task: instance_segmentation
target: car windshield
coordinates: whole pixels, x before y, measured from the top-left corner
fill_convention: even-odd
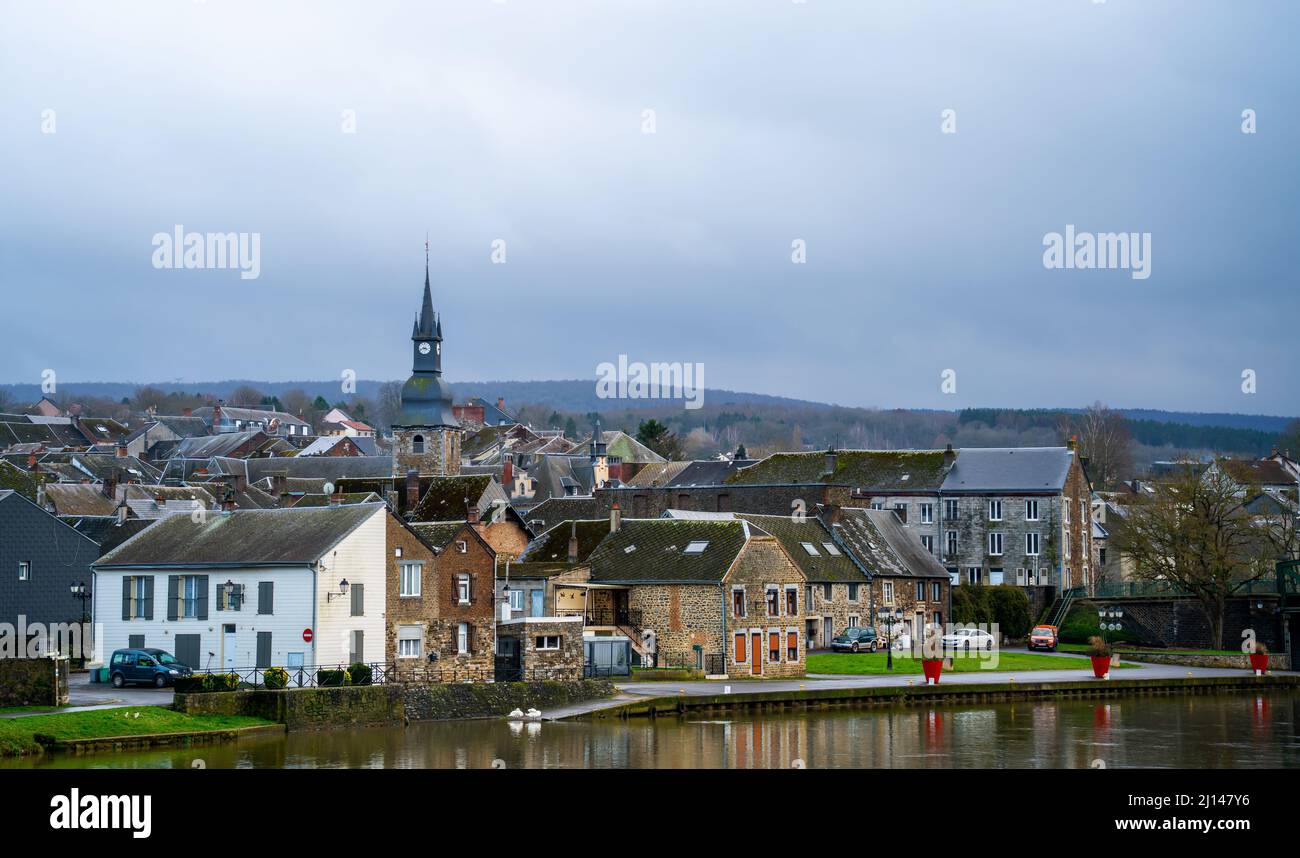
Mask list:
[[[1045,636],[1049,636],[1053,633],[1051,629],[1043,627],[1038,627],[1033,630],[1032,634],[1035,635]]]
[[[158,652],[150,653],[156,660],[162,664],[175,664],[180,663],[170,653],[159,651]]]

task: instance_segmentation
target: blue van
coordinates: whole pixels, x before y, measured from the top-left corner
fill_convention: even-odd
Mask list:
[[[192,669],[178,661],[172,654],[158,648],[143,648],[141,649],[121,649],[114,651],[109,663],[109,678],[113,687],[121,688],[128,683],[151,684],[159,689],[171,684],[179,676],[187,676],[192,674]]]

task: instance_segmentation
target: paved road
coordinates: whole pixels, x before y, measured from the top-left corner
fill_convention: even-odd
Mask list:
[[[70,678],[69,688],[70,706],[78,709],[89,710],[145,705],[170,705],[174,699],[172,688],[159,689],[144,686],[136,687],[132,686],[116,689],[106,683],[90,683],[88,673],[73,673]],[[43,711],[28,711],[24,712],[0,714],[0,718],[26,717],[46,713]],[[65,708],[59,712],[69,711]]]

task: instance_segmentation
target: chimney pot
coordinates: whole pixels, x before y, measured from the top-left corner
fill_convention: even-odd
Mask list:
[[[618,532],[621,527],[621,508],[616,500],[611,506],[610,515],[610,533]]]

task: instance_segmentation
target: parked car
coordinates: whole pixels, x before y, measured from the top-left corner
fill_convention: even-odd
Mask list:
[[[109,662],[109,679],[114,688],[120,688],[128,683],[149,684],[162,688],[173,683],[178,676],[187,676],[192,674],[192,668],[178,661],[170,652],[155,648],[133,649],[115,649]]]
[[[831,644],[832,651],[844,651],[859,652],[863,650],[875,652],[880,644],[875,629],[871,627],[851,627],[832,639]]]
[[[995,636],[986,631],[975,629],[957,629],[956,631],[943,637],[942,642],[945,649],[949,649],[968,652],[972,650],[992,650],[996,644]]]
[[[1055,652],[1058,646],[1058,630],[1056,626],[1048,625],[1037,625],[1030,632],[1027,649],[1044,649]]]

